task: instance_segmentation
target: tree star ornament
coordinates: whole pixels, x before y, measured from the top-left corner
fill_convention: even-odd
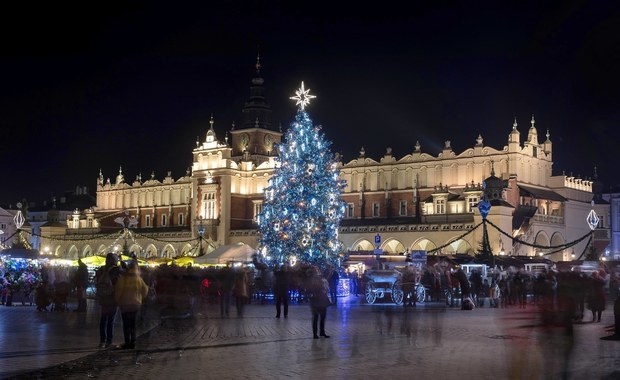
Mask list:
[[[302,80],[300,89],[299,89],[295,92],[295,96],[289,97],[291,98],[289,99],[296,100],[296,105],[299,105],[301,110],[304,110],[306,105],[310,104],[310,100],[316,98],[316,96],[312,95],[309,94],[310,89],[305,90],[304,86],[304,82]]]

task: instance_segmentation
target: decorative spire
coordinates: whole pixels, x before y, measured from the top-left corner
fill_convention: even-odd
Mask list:
[[[419,142],[419,140],[417,140],[415,146],[415,152],[420,152],[421,146]]]
[[[481,135],[482,134],[479,134],[476,140],[477,144],[477,146],[482,146],[483,144],[483,139]]]
[[[197,148],[200,144],[199,140],[199,136],[197,136],[196,140],[195,144],[196,142],[196,146]]]
[[[547,127],[546,136],[547,141],[550,141],[550,133],[548,128]]]
[[[226,145],[228,144],[228,132],[225,133],[225,139],[224,137]]]
[[[365,155],[365,150],[363,146],[362,145],[360,152],[360,157],[364,157]]]
[[[260,62],[260,55],[257,51],[256,69],[257,75],[260,76],[261,65]]]
[[[532,114],[531,123],[531,128],[535,128],[535,121],[534,114]]]
[[[235,129],[235,121],[233,120],[231,127],[231,131],[234,131]]]
[[[210,122],[209,120],[210,126],[210,130],[213,131],[214,121],[213,115],[211,112]]]
[[[515,115],[513,125],[513,131],[517,131],[517,127],[518,125],[517,120]]]

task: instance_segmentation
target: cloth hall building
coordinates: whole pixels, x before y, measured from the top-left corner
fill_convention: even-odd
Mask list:
[[[375,235],[380,234],[380,248],[384,253],[399,254],[409,251],[422,250],[445,254],[463,253],[474,254],[481,245],[483,231],[479,228],[467,234],[483,220],[476,206],[483,196],[483,183],[491,178],[502,184],[496,193],[487,219],[502,230],[488,229],[488,240],[493,254],[536,256],[550,253],[552,249],[534,248],[524,242],[539,246],[557,246],[575,240],[591,232],[585,219],[592,208],[601,217],[593,238],[593,246],[601,251],[609,242],[609,204],[596,195],[597,181],[552,174],[553,146],[548,132],[540,137],[533,115],[525,133],[521,133],[516,120],[506,128],[506,145],[498,149],[484,145],[483,137],[472,138],[473,146],[462,152],[454,152],[448,140],[437,157],[425,152],[418,142],[404,157],[394,157],[390,148],[377,160],[366,156],[363,147],[355,160],[339,163],[341,178],[347,182],[341,197],[348,205],[338,233],[344,252],[365,252],[375,250]],[[257,61],[256,74],[251,81],[250,95],[242,110],[241,124],[233,125],[223,138],[216,135],[213,116],[203,138],[196,141],[192,152],[193,164],[182,177],[174,178],[170,172],[162,181],[152,175],[145,180],[139,175],[132,181],[126,179],[121,168],[112,182],[101,173],[97,179],[96,206],[85,210],[76,210],[68,217],[66,227],[56,223],[41,227],[41,247],[45,246],[58,257],[75,258],[103,253],[121,246],[141,257],[175,257],[210,252],[219,246],[241,243],[256,247],[258,230],[254,219],[261,209],[263,193],[274,170],[277,158],[276,144],[282,140],[283,132],[271,123],[272,110],[265,97],[264,81]],[[588,248],[586,240],[571,248],[552,253],[547,257],[555,261],[569,260]],[[120,235],[123,222],[132,233],[130,237]],[[202,246],[196,247],[199,231],[205,235]]]

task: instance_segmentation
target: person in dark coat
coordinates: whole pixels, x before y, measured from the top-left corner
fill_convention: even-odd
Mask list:
[[[88,286],[88,282],[89,278],[87,266],[79,258],[78,262],[78,266],[77,270],[75,274],[75,280],[76,292],[78,303],[77,307],[76,312],[87,312],[87,307],[86,290]]]
[[[330,265],[328,269],[325,277],[328,283],[329,287],[329,293],[332,304],[337,305],[337,293],[339,280],[339,276],[338,272],[334,267]]]
[[[117,305],[114,292],[113,290],[110,294],[97,294],[97,300],[101,307],[99,328],[100,332],[100,348],[107,348],[112,345],[114,321],[117,309]],[[100,268],[97,274],[97,284],[100,284],[99,278],[103,276],[107,273],[113,285],[112,290],[115,286],[121,273],[118,263],[118,258],[116,254],[112,253],[108,253],[106,257],[106,265]]]
[[[470,302],[473,307],[473,302],[471,298],[471,288],[469,280],[464,272],[460,266],[456,272],[456,276],[460,286],[461,292],[461,309],[464,310],[468,308]]]
[[[283,306],[283,314],[286,319],[288,315],[289,298],[290,282],[290,275],[286,265],[284,264],[274,273],[275,279],[274,289],[276,304],[276,318],[280,318],[282,306]]]
[[[327,307],[330,305],[330,302],[328,293],[329,285],[326,279],[322,277],[318,268],[315,267],[310,269],[308,290],[310,291],[310,304],[312,315],[313,339],[319,339],[319,332],[321,337],[328,338],[331,337],[325,333],[325,323]]]
[[[605,310],[606,300],[604,286],[605,288],[605,280],[600,276],[599,272],[595,271],[591,274],[590,283],[590,288],[588,294],[588,309],[590,309],[592,313],[592,322],[600,322],[601,320],[602,311]]]
[[[219,270],[218,277],[218,283],[220,295],[220,312],[221,318],[227,317],[229,316],[230,304],[232,296],[232,292],[234,285],[234,272],[230,266],[227,266]]]

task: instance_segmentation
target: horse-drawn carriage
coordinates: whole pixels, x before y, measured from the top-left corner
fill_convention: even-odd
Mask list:
[[[366,272],[364,276],[364,293],[365,301],[369,304],[373,304],[378,298],[383,299],[389,294],[392,301],[397,305],[402,305],[405,295],[403,289],[403,276],[402,272],[396,269],[371,269]],[[426,289],[420,282],[409,286],[414,294],[412,295],[416,297],[416,302],[423,303],[426,299]]]
[[[402,304],[404,295],[402,288],[402,273],[395,269],[369,269],[364,276],[364,293],[365,299],[368,304],[372,304],[379,298],[385,298],[388,293],[391,297],[391,300],[398,305]]]

